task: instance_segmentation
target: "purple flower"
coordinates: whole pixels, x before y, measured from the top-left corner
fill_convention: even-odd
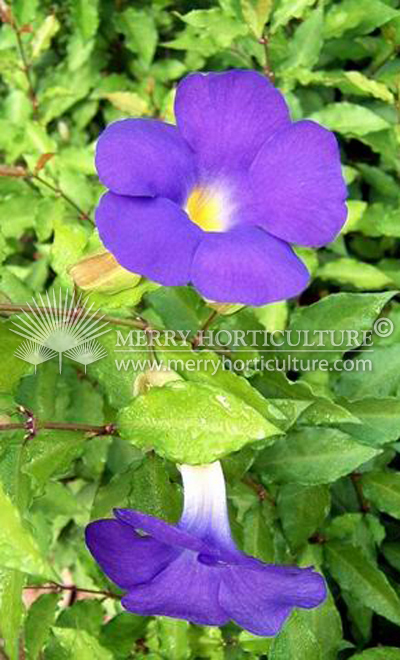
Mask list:
[[[175,104],[177,126],[150,119],[127,119],[113,123],[101,134],[97,145],[96,164],[101,182],[111,190],[102,197],[97,209],[96,220],[102,241],[123,267],[165,285],[193,284],[205,298],[219,302],[260,305],[298,295],[307,285],[310,274],[289,245],[322,246],[335,238],[346,219],[346,189],[341,173],[338,145],[333,134],[310,120],[291,122],[284,97],[265,77],[255,71],[233,70],[224,73],[190,74],[178,86]]]
[[[162,615],[189,620],[197,624],[222,626],[231,620],[254,634],[269,636],[277,634],[294,607],[313,608],[323,602],[326,596],[325,580],[310,568],[300,569],[296,567],[268,565],[239,551],[231,537],[227,511],[224,479],[220,462],[204,466],[181,466],[184,485],[184,510],[178,525],[172,525],[151,516],[128,509],[115,509],[116,519],[94,521],[86,528],[86,541],[89,549],[107,576],[127,593],[122,600],[122,605],[129,611],[144,615]]]

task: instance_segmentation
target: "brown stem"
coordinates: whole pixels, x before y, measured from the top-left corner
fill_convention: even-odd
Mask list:
[[[264,47],[264,52],[265,64],[263,70],[268,79],[273,83],[275,82],[275,75],[273,71],[270,63],[269,48],[269,39],[268,35],[264,32],[263,36],[259,39],[259,43]]]
[[[248,475],[242,479],[242,482],[254,490],[258,497],[260,501],[268,500],[271,504],[275,506],[275,501],[269,493],[264,487],[264,486],[255,481],[250,475]]]
[[[106,323],[114,325],[128,326],[129,327],[139,329],[144,331],[148,329],[148,325],[143,319],[125,319],[102,314],[102,312],[94,312],[91,316],[102,320]],[[4,303],[0,303],[0,315],[10,316],[21,312],[25,312],[28,314],[35,314],[38,309],[30,307],[27,305],[20,305]],[[55,313],[60,310],[50,307],[38,307],[39,311],[46,313],[46,312]],[[73,313],[74,316],[79,317],[84,310],[84,308],[77,308]]]
[[[50,590],[55,592],[55,593],[63,591],[71,591],[81,593],[85,593],[99,595],[115,599],[119,599],[121,597],[119,595],[107,590],[98,590],[86,588],[82,588],[75,585],[66,585],[55,582],[51,582],[50,584],[29,586],[24,587],[24,589],[29,590]]]
[[[124,326],[141,330],[145,332],[150,337],[152,331],[163,334],[165,330],[151,327],[145,320],[140,318],[132,319],[127,319],[105,315],[101,311],[92,313],[91,317],[100,319],[105,323],[120,326]],[[59,311],[52,307],[44,307],[32,308],[27,305],[20,305],[5,303],[0,303],[0,316],[11,316],[23,312],[30,314],[35,314],[37,309],[44,313],[48,312],[53,313]],[[218,315],[218,311],[213,311],[208,318],[205,323],[193,339],[188,340],[192,345],[193,349],[197,348],[200,342],[201,334],[205,332]],[[220,354],[230,355],[230,351],[225,349],[215,347],[211,349]],[[78,318],[84,309],[82,308],[77,308],[73,314]]]
[[[38,103],[36,93],[35,91],[31,74],[31,64],[27,58],[23,41],[21,37],[21,30],[9,6],[4,2],[0,2],[0,12],[2,20],[10,25],[16,36],[17,46],[22,65],[22,69],[26,78],[28,89],[28,93],[29,99],[32,105],[34,119],[38,119]]]
[[[33,116],[36,120],[38,117],[38,103],[32,80],[31,73],[31,66],[28,62],[25,52],[23,43],[19,29],[15,23],[15,18],[12,23],[13,28],[16,36],[18,47],[19,52],[23,65],[23,71],[26,77],[29,91],[28,95],[32,105],[33,112]]]
[[[68,203],[79,215],[81,219],[91,222],[90,215],[81,209],[77,203],[70,197],[57,185],[51,183],[37,174],[37,172],[32,172],[21,166],[9,166],[1,163],[0,168],[0,176],[17,178],[21,178],[29,185],[33,186],[32,179],[45,186]]]
[[[194,337],[192,343],[194,350],[199,346],[201,340],[202,334],[206,332],[219,315],[219,313],[217,310],[213,310]]]
[[[72,198],[71,198],[58,187],[52,184],[37,174],[32,172],[27,173],[27,179],[33,179],[45,186],[56,194],[61,197],[75,209],[78,213],[81,218],[85,220],[91,221],[90,216],[77,205]]]
[[[79,423],[55,422],[48,421],[40,422],[37,419],[35,427],[37,433],[40,429],[49,430],[56,430],[78,432],[88,433],[94,436],[118,435],[116,427],[111,423],[103,425],[95,425]],[[10,423],[0,423],[0,432],[16,430],[27,430],[27,426],[26,422]]]
[[[360,509],[363,513],[368,513],[370,510],[370,506],[364,496],[361,482],[360,481],[361,475],[355,472],[349,475],[352,482],[357,498]]]

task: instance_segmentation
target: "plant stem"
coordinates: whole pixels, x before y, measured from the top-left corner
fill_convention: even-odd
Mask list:
[[[50,584],[29,586],[24,587],[24,589],[29,590],[38,590],[47,589],[55,592],[66,591],[72,591],[80,593],[85,593],[99,595],[115,599],[119,599],[121,597],[119,595],[107,590],[98,590],[86,588],[82,588],[74,585],[66,585],[55,582],[51,582]]]
[[[144,320],[138,319],[125,319],[102,314],[102,312],[95,312],[90,315],[94,318],[102,319],[103,321],[113,325],[120,325],[138,329],[145,331],[149,328],[147,324]],[[1,303],[0,306],[0,315],[10,316],[21,312],[25,312],[28,314],[35,314],[37,308],[32,308],[27,305],[21,305]],[[47,313],[45,312],[55,313],[59,311],[54,308],[48,307],[39,307],[38,309],[42,312]],[[74,315],[78,318],[84,308],[78,308],[74,311]]]
[[[0,5],[0,15],[3,22],[9,24],[14,32],[16,37],[18,51],[22,64],[22,69],[26,78],[28,89],[28,93],[29,99],[32,105],[34,119],[38,119],[38,103],[31,74],[31,64],[28,60],[22,38],[21,37],[21,30],[10,8],[7,3],[1,0]]]
[[[364,496],[361,481],[360,483],[361,474],[355,472],[349,475],[352,482],[357,498],[360,510],[364,513],[368,513],[370,510],[370,506]]]
[[[152,331],[163,334],[165,330],[151,327],[145,320],[140,318],[132,319],[127,319],[105,315],[101,311],[92,313],[91,317],[100,319],[105,323],[118,326],[125,326],[143,331],[150,336]],[[27,305],[21,305],[2,303],[0,305],[0,316],[9,316],[23,312],[30,314],[35,314],[37,309],[42,312],[56,313],[58,310],[52,307],[44,307],[32,308]],[[193,339],[188,339],[195,351],[200,342],[202,333],[207,330],[217,317],[219,313],[214,310],[207,319],[196,335]],[[220,354],[229,355],[231,351],[216,347],[211,349]],[[83,308],[78,308],[73,312],[78,318],[81,313]]]
[[[270,494],[262,484],[260,484],[253,479],[251,475],[248,475],[242,479],[242,482],[254,490],[260,501],[268,500],[273,506],[277,506],[276,505],[275,501]]]
[[[192,345],[193,343],[193,348],[196,349],[199,345],[201,340],[202,334],[206,332],[212,324],[215,321],[219,314],[217,310],[213,310],[194,337],[193,340]]]
[[[57,186],[52,184],[37,174],[29,172],[28,171],[26,179],[33,179],[45,186],[61,197],[77,211],[79,215],[82,219],[87,220],[91,222],[90,216],[77,205],[72,198],[71,198],[65,193]]]
[[[271,67],[270,61],[269,50],[269,39],[268,35],[265,31],[263,35],[259,40],[259,43],[263,46],[264,50],[265,64],[263,70],[268,79],[273,83],[275,82],[275,75]]]
[[[79,423],[55,422],[48,421],[40,422],[37,419],[35,427],[36,432],[42,429],[49,430],[56,430],[78,432],[88,433],[94,436],[118,435],[116,427],[111,423],[103,425],[95,425]],[[26,422],[8,423],[0,423],[0,432],[16,430],[27,430],[27,426]]]
[[[10,166],[2,164],[0,166],[0,176],[17,178],[21,178],[29,185],[33,188],[32,179],[45,186],[57,195],[63,199],[78,213],[80,218],[87,221],[92,222],[90,215],[81,209],[77,203],[70,197],[57,185],[55,185],[44,179],[35,172],[32,172],[21,166]]]
[[[15,22],[15,19],[13,19],[12,24],[16,37],[18,46],[19,53],[22,61],[23,66],[23,70],[25,74],[27,81],[29,90],[28,95],[32,105],[33,116],[36,120],[38,117],[38,103],[35,91],[32,80],[31,73],[31,65],[29,64],[26,56],[24,47],[19,28],[18,27]]]

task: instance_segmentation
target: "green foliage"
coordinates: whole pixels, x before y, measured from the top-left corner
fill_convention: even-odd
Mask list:
[[[399,660],[400,592],[400,448],[399,157],[400,6],[398,0],[231,0],[140,2],[102,0],[16,0],[0,4],[3,24],[0,39],[0,311],[0,461],[0,654],[9,660],[128,660],[264,659],[275,660]],[[62,376],[55,361],[42,364],[36,369],[13,354],[23,339],[12,333],[6,305],[24,305],[44,292],[75,287],[73,266],[102,248],[92,220],[102,189],[94,168],[95,141],[106,123],[134,115],[171,121],[175,85],[187,72],[248,68],[271,74],[288,99],[293,119],[310,118],[337,132],[349,195],[349,217],[338,240],[322,249],[298,249],[313,278],[301,298],[255,309],[239,307],[222,310],[209,329],[265,332],[268,340],[289,328],[292,338],[265,345],[260,337],[226,348],[193,346],[192,340],[213,309],[189,287],[161,287],[136,275],[127,288],[117,276],[114,285],[81,292],[104,314],[111,315],[110,332],[99,339],[108,356],[84,369],[66,358]],[[120,593],[99,571],[84,545],[84,527],[92,519],[111,516],[113,507],[131,507],[175,523],[182,507],[181,479],[174,462],[201,463],[223,458],[232,528],[240,548],[264,561],[316,567],[325,574],[330,593],[325,603],[315,610],[295,612],[276,639],[257,637],[232,625],[219,629],[163,618],[141,617],[122,611],[118,598],[90,594],[87,590]],[[146,327],[187,332],[186,340],[170,346],[163,335],[152,346]],[[382,316],[393,321],[393,333],[383,338],[375,322]],[[24,429],[32,411],[37,426]],[[314,332],[320,333],[315,347],[308,342]],[[305,360],[315,360],[312,370],[304,368]],[[64,428],[42,428],[47,421]],[[272,369],[260,366],[272,358]],[[106,435],[95,435],[107,423]]]
[[[2,512],[2,523],[0,534],[0,565],[5,568],[17,569],[30,574],[49,576],[51,575],[50,570],[41,556],[34,540],[27,530],[24,529],[18,510],[13,504],[7,495],[1,487],[0,492],[0,505]]]
[[[176,381],[159,388],[153,388],[146,394],[137,397],[130,406],[122,410],[118,418],[121,436],[145,451],[154,449],[161,455],[172,461],[180,463],[201,464],[214,461],[242,448],[247,442],[266,440],[281,432],[256,411],[234,396],[210,385],[197,384],[181,381]]]

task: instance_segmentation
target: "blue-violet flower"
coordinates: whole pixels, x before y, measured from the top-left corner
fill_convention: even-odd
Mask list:
[[[315,608],[327,597],[324,578],[310,568],[268,565],[239,551],[232,538],[228,518],[224,479],[220,462],[204,466],[181,466],[184,485],[184,509],[180,521],[174,526],[152,516],[128,509],[115,509],[115,519],[105,519],[90,523],[86,530],[86,541],[90,551],[107,576],[127,593],[122,599],[122,605],[129,611],[144,615],[163,615],[187,620],[197,624],[221,626],[232,620],[242,627],[257,635],[270,636],[277,634],[294,607]]]
[[[346,187],[342,178],[338,145],[333,133],[310,120],[292,122],[283,96],[262,74],[249,70],[232,70],[223,73],[191,74],[178,84],[175,104],[176,126],[156,120],[139,118],[116,121],[107,127],[97,142],[96,164],[100,180],[110,190],[101,199],[96,212],[96,221],[102,242],[123,267],[165,285],[184,285],[190,283],[207,299],[219,302],[260,305],[298,295],[307,286],[309,273],[289,244],[318,247],[333,241],[346,219]]]

